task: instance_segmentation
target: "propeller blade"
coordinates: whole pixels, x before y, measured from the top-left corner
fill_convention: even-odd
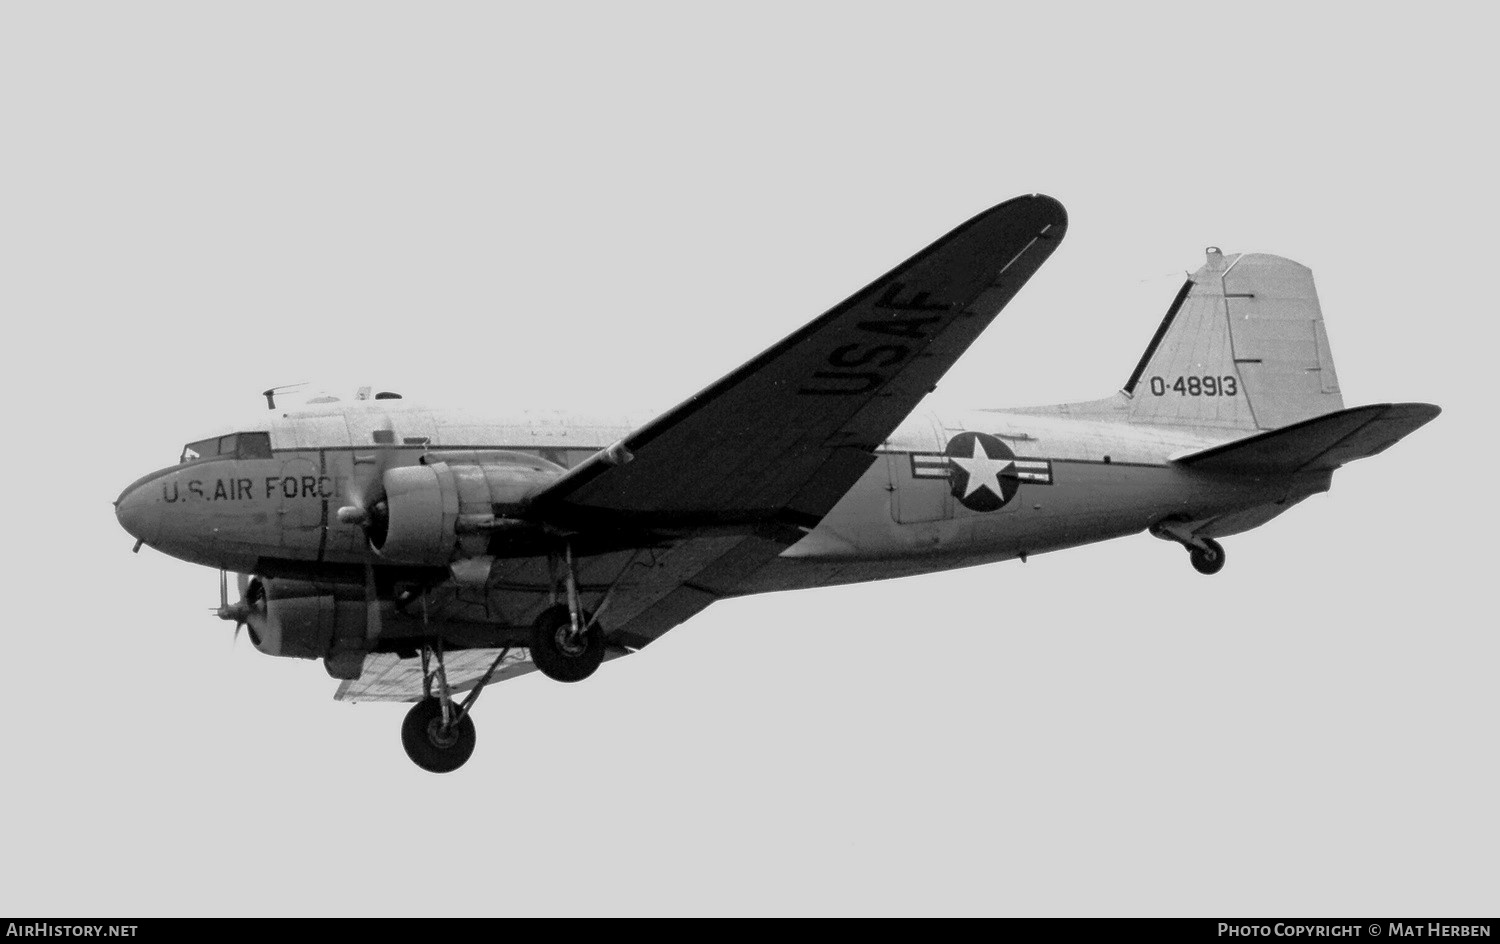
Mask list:
[[[222,620],[234,620],[238,622],[243,621],[249,611],[249,605],[243,597],[232,605],[228,602],[227,587],[227,571],[221,568],[220,575],[220,603],[218,607],[209,609]]]
[[[258,593],[254,594],[255,599],[251,599],[251,587],[259,585],[253,584],[244,576],[240,576],[239,599],[232,605],[228,603],[227,582],[227,570],[220,569],[220,592],[221,600],[219,608],[210,610],[223,620],[233,620],[235,624],[231,642],[232,648],[236,647],[241,630],[248,628],[248,619],[256,610],[262,596]]]
[[[373,641],[381,635],[382,628],[380,603],[375,578],[373,550],[367,549],[365,561],[365,585],[367,609],[366,634],[367,640]]]
[[[395,453],[395,440],[393,427],[388,416],[382,414],[373,430],[374,448],[370,453],[355,452],[348,490],[349,504],[337,510],[336,515],[341,522],[359,526],[369,532],[379,505],[383,499],[383,476],[392,464]]]
[[[383,628],[380,602],[374,566],[376,553],[371,542],[371,530],[380,526],[379,518],[383,513],[380,507],[384,500],[383,477],[393,463],[396,451],[394,431],[389,416],[381,413],[372,432],[374,450],[370,453],[355,453],[348,491],[349,504],[337,510],[336,515],[340,522],[360,526],[366,533],[366,551],[364,563],[365,593],[367,610],[366,636],[371,642],[380,636]]]

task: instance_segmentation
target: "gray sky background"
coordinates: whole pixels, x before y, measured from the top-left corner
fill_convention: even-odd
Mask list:
[[[1333,4],[1063,6],[1046,13],[992,5],[692,4],[14,4],[0,8],[0,307],[7,325],[6,604],[0,912],[61,915],[856,914],[1491,915],[1499,902],[1493,533],[1496,158],[1490,32],[1460,4],[1429,3],[1400,14]],[[131,546],[109,507],[119,490],[280,383],[375,384],[427,401],[510,406],[671,405],[736,366],[982,208],[1033,190],[1057,196],[1072,214],[1068,240],[938,390],[944,402],[999,406],[1093,398],[1119,388],[1203,246],[1284,254],[1314,268],[1346,402],[1438,402],[1441,418],[1264,529],[1226,541],[1228,568],[1207,580],[1173,547],[1145,535],[1031,560],[910,580],[726,602],[579,686],[532,677],[495,687],[478,702],[476,757],[454,776],[424,775],[400,750],[401,706],[337,704],[320,664],[262,657],[211,616],[217,575]]]

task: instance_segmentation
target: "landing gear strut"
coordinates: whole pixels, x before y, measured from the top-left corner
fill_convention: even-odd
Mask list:
[[[421,647],[424,698],[411,707],[402,726],[403,745],[410,759],[425,770],[438,773],[454,771],[467,761],[475,748],[476,734],[469,710],[511,650],[504,647],[486,672],[462,702],[455,701],[447,679],[442,637],[428,637]],[[531,660],[544,675],[559,681],[574,682],[591,676],[605,657],[606,643],[598,618],[608,606],[619,581],[617,576],[592,615],[582,609],[570,542],[563,544],[563,554],[553,556],[554,601],[558,583],[565,592],[566,603],[557,602],[542,611],[533,625],[528,640]],[[554,566],[560,562],[565,566],[559,580]],[[422,621],[427,621],[426,600],[423,595]],[[633,554],[620,573],[636,562]]]
[[[422,769],[436,773],[452,772],[462,766],[472,754],[476,743],[476,730],[470,714],[471,707],[511,649],[504,648],[462,703],[455,701],[447,681],[442,642],[440,638],[435,645],[424,644],[421,654],[425,697],[410,709],[402,725],[402,743],[409,757]]]
[[[571,545],[564,545],[564,562],[563,580],[567,604],[555,604],[542,611],[532,626],[529,639],[530,655],[533,663],[543,674],[557,681],[574,682],[590,677],[603,660],[605,649],[604,634],[597,621],[597,614],[592,616],[581,609],[573,562]]]
[[[602,662],[605,648],[602,630],[582,615],[580,620],[586,627],[575,630],[575,623],[568,607],[560,604],[548,608],[539,615],[531,630],[530,641],[530,653],[532,661],[543,674],[557,681],[576,682],[589,677]]]

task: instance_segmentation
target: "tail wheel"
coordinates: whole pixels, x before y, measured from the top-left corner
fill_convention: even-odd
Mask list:
[[[447,725],[443,723],[442,702],[436,698],[428,698],[416,703],[409,711],[402,726],[402,742],[410,759],[424,770],[437,773],[451,772],[464,764],[472,754],[476,743],[476,731],[472,720],[467,714],[455,724]]]
[[[1204,547],[1190,547],[1190,558],[1192,565],[1199,573],[1207,575],[1215,574],[1221,570],[1225,563],[1225,552],[1219,543],[1211,539],[1204,539]]]
[[[543,674],[557,681],[576,682],[588,677],[596,670],[603,660],[605,645],[602,631],[596,623],[581,633],[573,633],[568,606],[556,605],[543,611],[533,625],[530,636],[530,653],[532,661]]]

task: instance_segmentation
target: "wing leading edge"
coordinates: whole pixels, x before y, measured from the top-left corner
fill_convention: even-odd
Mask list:
[[[1058,201],[1040,194],[1011,199],[974,217],[836,307],[691,398],[637,430],[609,450],[582,463],[533,499],[530,514],[557,525],[582,529],[627,525],[680,532],[778,521],[808,528],[827,513],[875,459],[873,453],[1054,251],[1067,228],[1066,212]]]

